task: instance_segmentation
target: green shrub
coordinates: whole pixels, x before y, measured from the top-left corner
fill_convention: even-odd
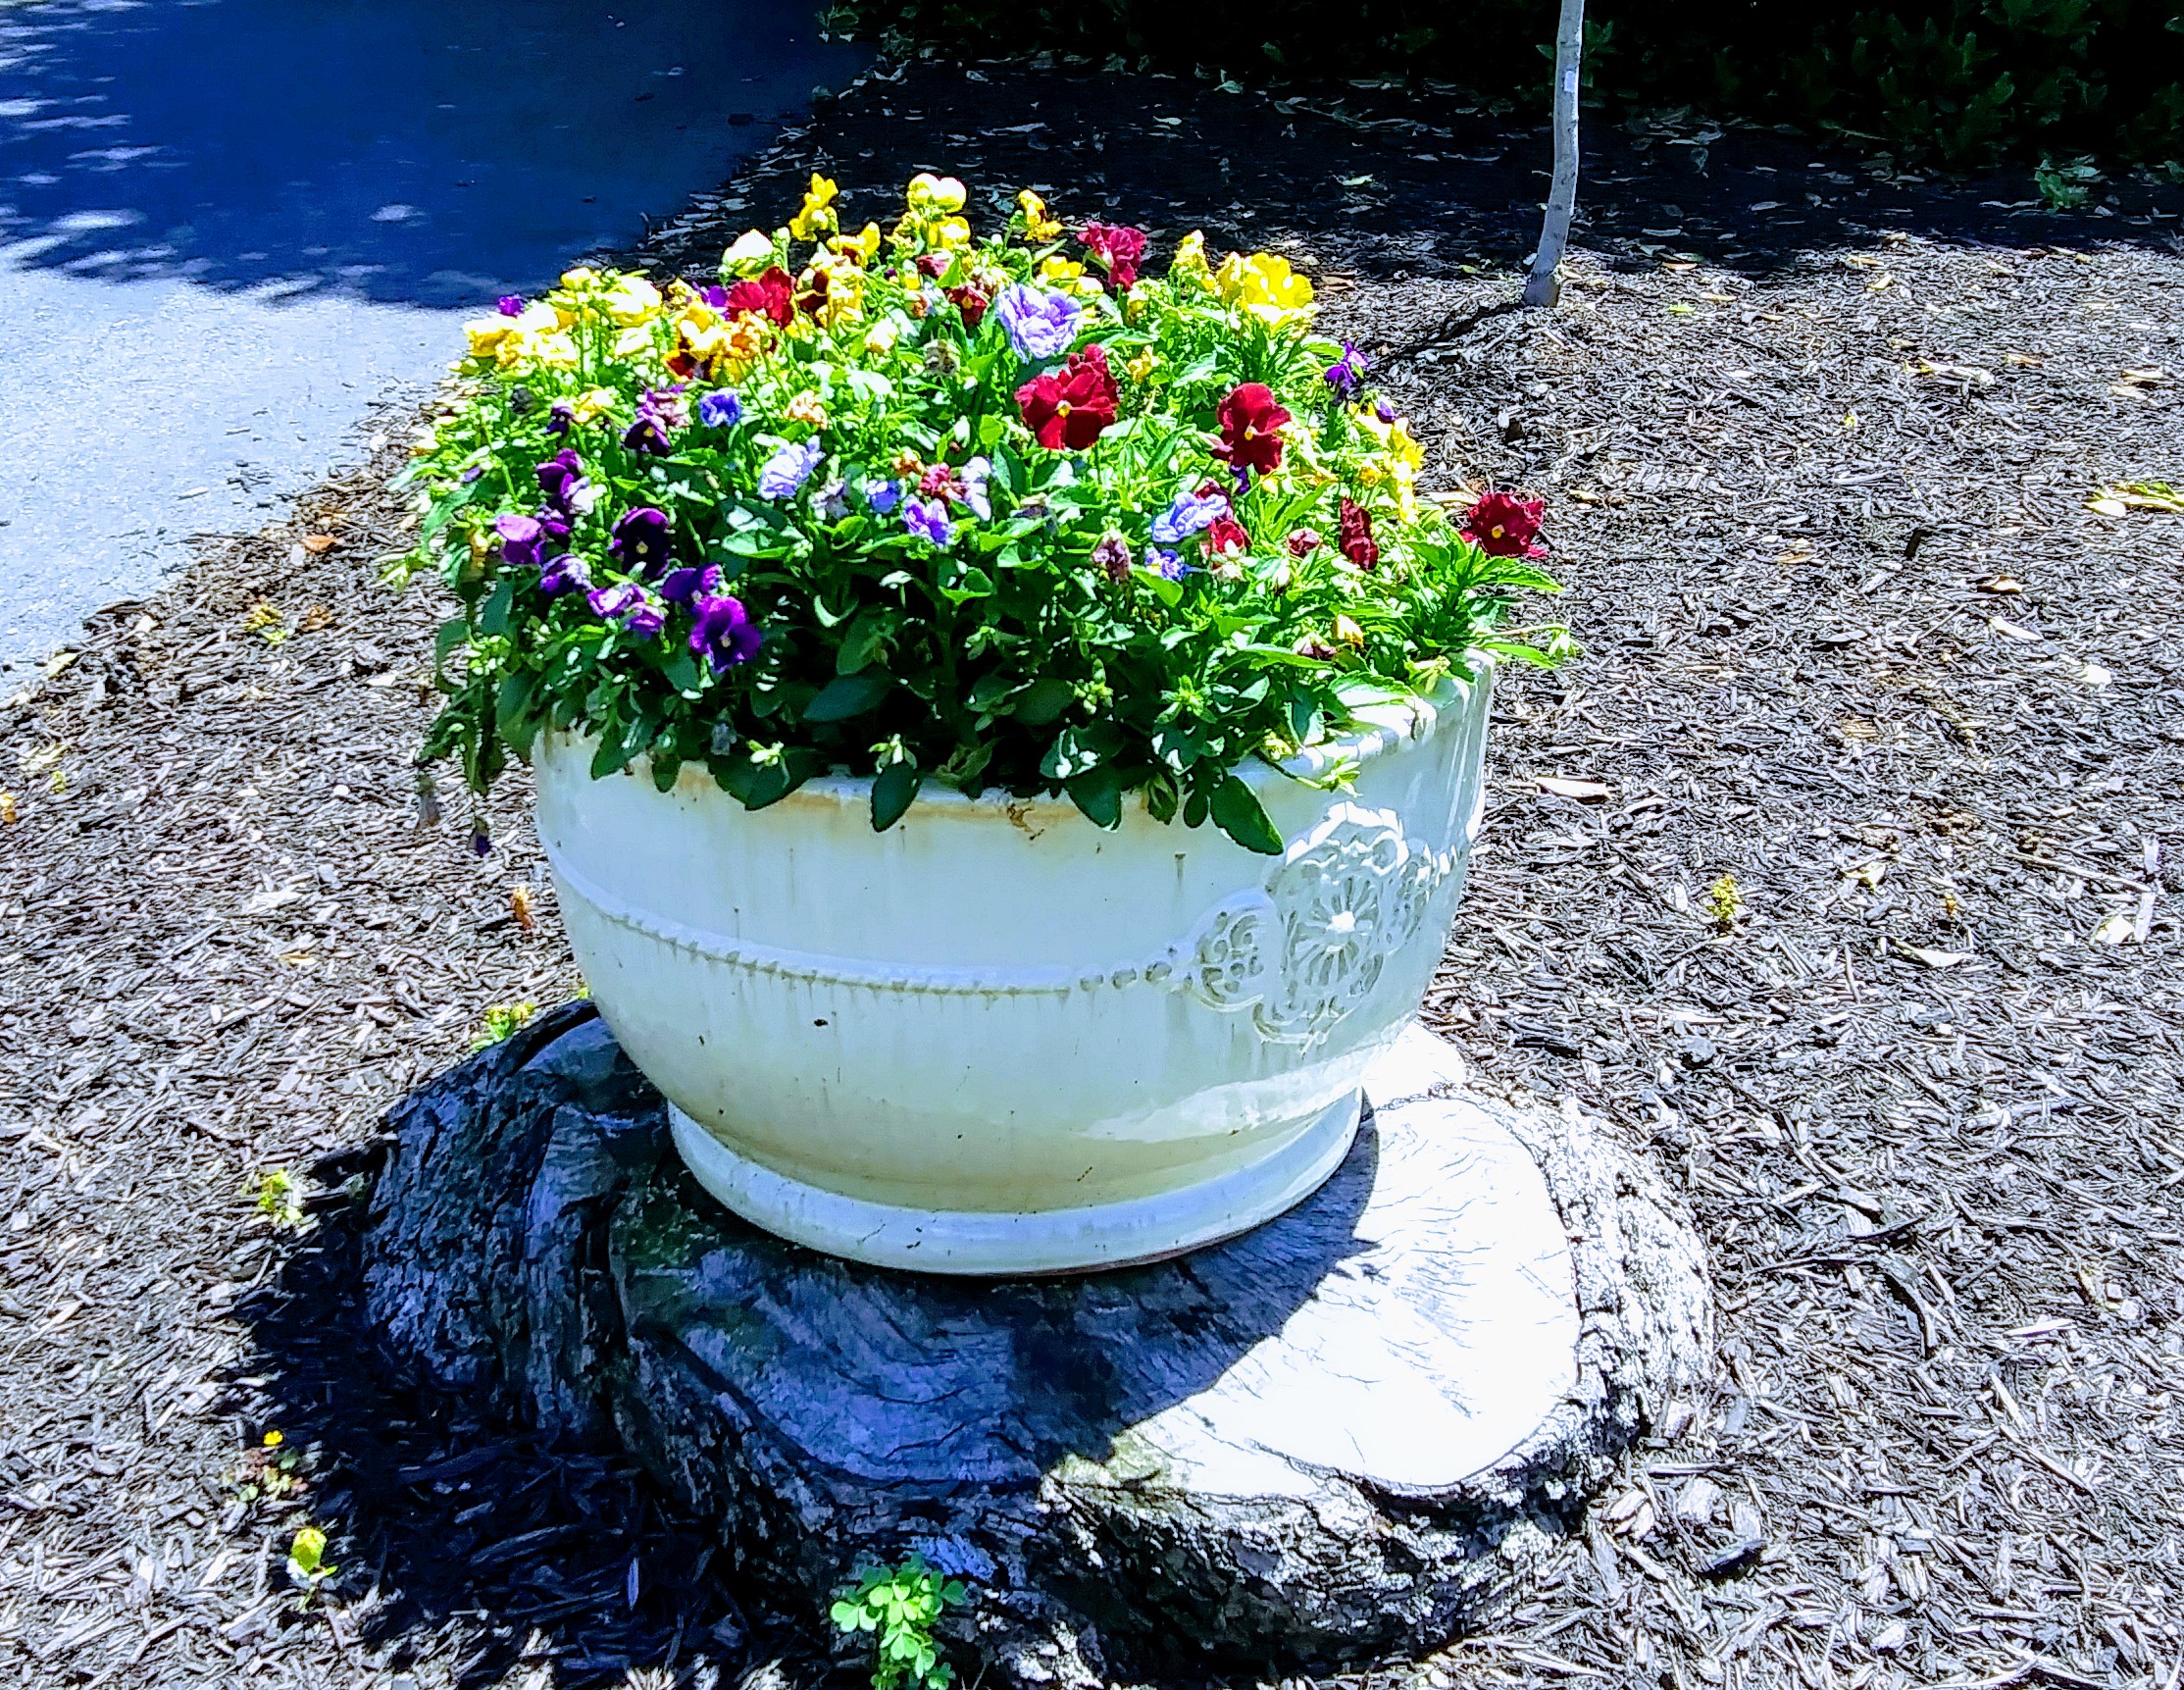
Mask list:
[[[1904,0],[1892,7],[1823,0],[1813,5],[1695,8],[1596,4],[1588,26],[1589,87],[1611,108],[1697,106],[1719,113],[1837,129],[1955,166],[2088,154],[2159,164],[2184,158],[2184,0]],[[839,0],[836,24],[871,37],[887,33],[988,50],[1048,49],[1256,76],[1290,76],[1299,66],[1336,77],[1387,75],[1447,78],[1528,109],[1545,109],[1555,8],[1550,0],[1473,0],[1459,7],[1428,0],[1215,0],[1194,8],[1124,0]]]

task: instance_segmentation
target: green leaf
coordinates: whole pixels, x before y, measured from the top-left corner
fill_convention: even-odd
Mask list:
[[[884,832],[902,816],[915,798],[924,779],[923,772],[906,760],[898,760],[889,764],[874,780],[871,797],[872,826],[875,832]]]
[[[519,755],[526,755],[535,729],[531,717],[531,707],[536,677],[527,670],[504,675],[495,693],[495,713],[500,735]]]
[[[1123,785],[1119,771],[1112,764],[1101,764],[1068,781],[1064,789],[1080,811],[1103,830],[1113,830],[1120,825]]]
[[[851,675],[867,667],[881,654],[890,634],[894,618],[892,613],[875,608],[868,608],[859,612],[848,627],[837,654],[837,671],[838,675]]]
[[[1074,699],[1075,690],[1069,682],[1053,677],[1047,677],[1034,682],[1015,696],[1011,713],[1020,722],[1033,727],[1046,726],[1058,718]]]
[[[686,644],[676,644],[661,661],[662,672],[671,686],[679,691],[693,691],[699,689],[702,679],[693,655]]]
[[[892,679],[885,674],[859,673],[838,675],[825,686],[804,709],[802,719],[808,723],[824,723],[847,720],[863,714],[875,707],[894,686]]]
[[[472,632],[467,617],[457,616],[443,623],[435,635],[434,649],[435,668],[442,666],[455,649],[467,641]]]
[[[481,632],[489,636],[497,636],[506,633],[513,602],[515,588],[514,576],[503,575],[478,616],[478,626]]]
[[[1213,791],[1210,807],[1214,823],[1234,841],[1245,848],[1262,854],[1279,855],[1284,851],[1284,842],[1249,785],[1240,777],[1232,774],[1224,779]]]

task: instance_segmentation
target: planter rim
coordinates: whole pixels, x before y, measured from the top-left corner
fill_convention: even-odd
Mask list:
[[[1254,757],[1235,772],[1256,789],[1281,777],[1316,781],[1345,757],[1360,767],[1406,743],[1431,738],[1449,709],[1467,698],[1472,688],[1488,685],[1497,662],[1493,653],[1474,649],[1464,655],[1472,676],[1446,676],[1432,691],[1409,699],[1397,699],[1361,706],[1354,714],[1355,726],[1342,734],[1309,744],[1277,764]],[[1041,808],[1076,816],[1076,807],[1068,797],[1041,794],[1023,798],[993,788],[975,798],[942,785],[922,789],[911,808],[918,811],[989,812],[1017,819]],[[811,778],[770,808],[787,809],[800,801],[860,806],[868,805],[875,777],[830,774]],[[686,763],[677,784],[693,780],[710,787],[716,785],[703,763]],[[586,746],[593,743],[591,735],[565,734],[556,736]],[[649,767],[649,757],[640,756],[630,763],[628,773]],[[1143,794],[1132,794],[1132,808],[1143,810]]]

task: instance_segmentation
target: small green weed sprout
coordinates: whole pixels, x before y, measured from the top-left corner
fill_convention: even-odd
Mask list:
[[[472,1051],[483,1050],[507,1039],[536,1013],[536,1004],[529,999],[514,1002],[489,1005],[484,1012],[483,1031],[472,1041]]]
[[[337,1568],[324,1560],[328,1540],[324,1531],[315,1526],[305,1525],[294,1534],[286,1564],[289,1580],[301,1593],[306,1606],[321,1586],[337,1572]]]
[[[937,1690],[953,1682],[953,1668],[940,1658],[932,1631],[946,1608],[966,1604],[968,1597],[962,1581],[946,1578],[915,1553],[893,1569],[874,1566],[863,1567],[854,1586],[846,1586],[832,1607],[833,1622],[845,1633],[876,1633],[875,1666],[871,1681],[876,1690]]]
[[[1724,874],[1710,886],[1707,893],[1705,906],[1708,913],[1718,925],[1725,929],[1732,927],[1745,911],[1746,905],[1738,883],[1732,874]]]
[[[295,1230],[301,1227],[304,1217],[299,1189],[292,1175],[284,1167],[263,1171],[257,1183],[256,1204],[260,1212],[268,1217],[277,1230]]]
[[[2081,158],[2060,164],[2046,158],[2035,172],[2035,185],[2046,208],[2053,213],[2082,209],[2089,199],[2090,187],[2103,179],[2101,173],[2090,158]]]

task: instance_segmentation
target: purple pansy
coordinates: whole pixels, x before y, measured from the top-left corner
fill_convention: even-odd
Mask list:
[[[1188,491],[1178,495],[1167,511],[1154,518],[1150,528],[1151,538],[1163,545],[1172,545],[1210,527],[1212,523],[1230,513],[1230,501],[1218,492]]]
[[[1076,341],[1082,315],[1080,304],[1068,294],[1039,289],[1019,283],[1004,289],[993,302],[990,313],[1000,321],[1019,357],[1036,362],[1057,359],[1068,353]]]
[[[699,596],[716,592],[721,585],[722,573],[718,565],[707,564],[701,567],[685,567],[669,571],[661,581],[659,590],[662,598],[672,604],[687,605]]]
[[[705,287],[702,295],[707,305],[716,311],[724,311],[728,305],[729,291],[724,285],[715,284]]]
[[[1336,401],[1346,404],[1354,402],[1361,389],[1367,359],[1346,340],[1341,358],[1324,370],[1322,378]]]
[[[618,619],[643,598],[642,589],[634,583],[620,583],[589,590],[586,597],[587,603],[594,614],[605,620]]]
[[[551,437],[566,436],[574,423],[573,405],[567,400],[557,399],[551,403],[547,420],[544,426],[545,432]]]
[[[963,465],[960,474],[963,501],[982,523],[992,519],[990,488],[992,467],[990,459],[980,456],[971,459]]]
[[[706,393],[698,402],[697,413],[699,422],[707,428],[726,429],[735,427],[741,420],[742,408],[736,394],[725,388]]]
[[[1158,575],[1172,581],[1181,579],[1187,571],[1179,553],[1172,549],[1156,546],[1149,546],[1144,555],[1145,566]]]
[[[534,517],[512,513],[496,518],[492,527],[501,539],[501,553],[507,564],[518,567],[535,565],[541,562],[545,554],[543,543],[546,530],[540,520]]]
[[[893,511],[900,502],[903,491],[903,485],[893,479],[871,484],[867,491],[868,502],[874,513],[886,515]]]
[[[1391,400],[1384,396],[1378,400],[1375,409],[1376,415],[1381,424],[1392,425],[1397,421],[1398,413]]]
[[[533,475],[547,503],[564,512],[571,510],[571,492],[584,480],[582,462],[574,449],[565,447],[552,457],[536,465]]]
[[[704,656],[715,672],[754,659],[763,641],[763,632],[751,622],[742,602],[731,595],[710,595],[697,598],[692,606],[695,620],[689,640],[691,650]]]
[[[824,455],[824,448],[816,438],[802,442],[787,443],[778,448],[761,469],[758,484],[759,495],[771,499],[786,499],[797,492],[818,467]]]
[[[496,303],[496,309],[499,315],[509,318],[519,317],[526,308],[526,301],[523,296],[516,294],[500,296]]]
[[[573,589],[587,589],[591,585],[588,570],[583,559],[573,554],[565,553],[548,559],[541,567],[540,590],[548,596],[557,596]]]
[[[938,547],[945,548],[953,541],[954,526],[948,519],[946,501],[937,498],[928,500],[913,498],[907,501],[904,510],[904,527],[910,533],[926,539]]]
[[[626,571],[650,577],[664,567],[669,560],[670,523],[665,513],[653,506],[634,508],[616,521],[610,536],[609,550]]]

